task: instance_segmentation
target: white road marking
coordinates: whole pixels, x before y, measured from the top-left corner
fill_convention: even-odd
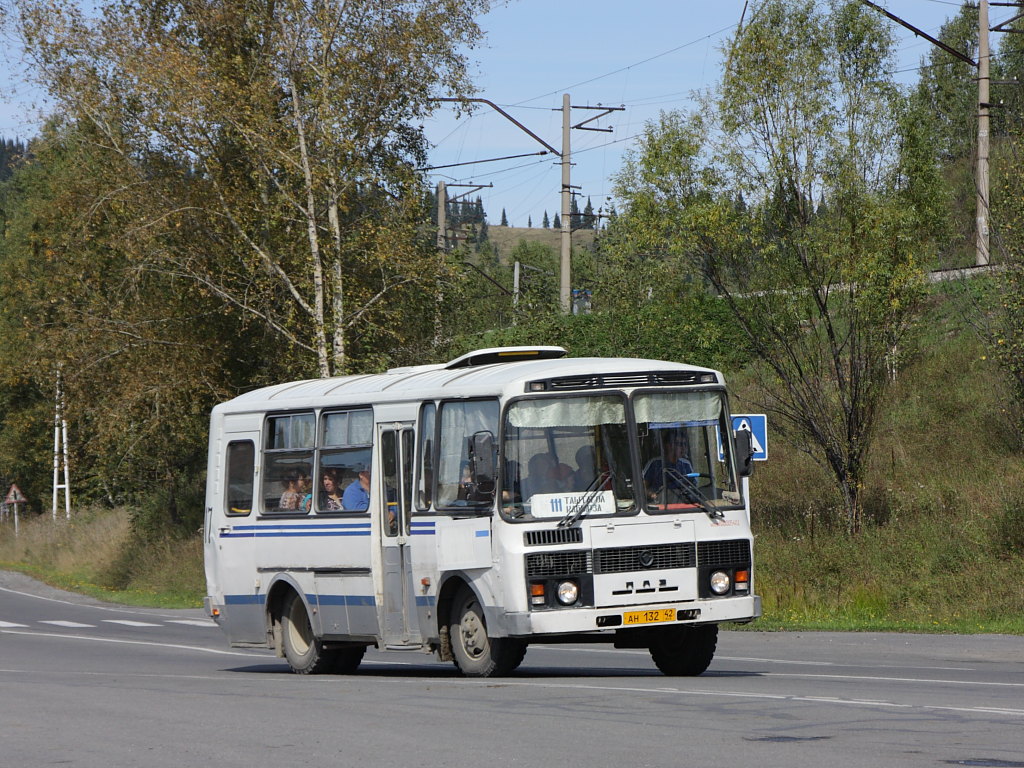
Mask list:
[[[61,620],[45,620],[38,623],[40,623],[53,625],[68,628],[95,628],[97,625]]]
[[[6,630],[0,629],[0,634],[5,634],[57,638],[65,640],[88,641],[119,644],[149,646],[194,651],[218,655],[237,656],[262,659],[268,661],[277,661],[276,657],[269,654],[255,653],[250,653],[177,644],[91,636],[60,634],[30,631]]]
[[[28,625],[23,624],[0,621],[0,628],[26,628]]]
[[[180,619],[168,619],[166,623],[180,624],[185,625],[205,627],[213,627],[217,626],[215,622],[211,620]]]
[[[119,619],[115,619],[113,620],[101,620],[101,623],[109,623],[135,627],[158,627],[163,625],[153,623]]]

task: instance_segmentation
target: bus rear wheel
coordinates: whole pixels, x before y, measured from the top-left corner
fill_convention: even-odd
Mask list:
[[[650,646],[651,656],[658,669],[664,674],[670,676],[696,676],[702,674],[711,663],[717,646],[718,626],[713,624],[697,626],[677,626],[661,628]]]
[[[483,609],[476,595],[469,589],[464,587],[455,597],[449,628],[454,663],[463,675],[469,677],[490,677],[506,675],[519,666],[525,655],[527,645],[521,641],[510,638],[488,637]]]
[[[294,592],[286,599],[281,616],[282,644],[285,657],[293,672],[300,674],[319,674],[332,671],[335,665],[335,653],[325,651],[321,640],[314,635],[306,608],[300,596]]]

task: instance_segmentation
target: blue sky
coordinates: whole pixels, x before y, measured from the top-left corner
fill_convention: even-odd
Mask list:
[[[605,204],[625,149],[631,147],[646,121],[656,118],[660,110],[691,108],[693,91],[713,85],[718,76],[723,42],[734,31],[744,7],[743,0],[596,0],[584,3],[561,0],[514,0],[493,10],[480,21],[488,36],[484,47],[472,51],[480,96],[495,102],[555,148],[561,145],[561,94],[570,93],[572,105],[626,106],[594,125],[613,128],[613,133],[572,131],[573,183],[579,187],[581,209],[589,195],[596,209]],[[514,226],[540,225],[545,209],[551,217],[559,208],[560,168],[551,155],[441,169],[430,175],[434,182],[494,184],[479,191],[491,223],[498,223],[503,207]],[[426,124],[428,137],[436,146],[429,159],[434,166],[536,152],[543,147],[498,114],[482,106],[474,115],[457,121],[446,111]],[[7,76],[0,85],[0,136],[29,136],[35,131],[41,99],[18,84],[19,63],[14,48],[5,42],[0,64]],[[882,0],[878,3],[932,35],[961,5],[950,0]],[[899,79],[911,83],[916,77],[915,70],[931,45],[897,26]],[[1012,9],[993,8],[992,23],[1011,15]],[[573,112],[574,123],[584,119],[584,112]],[[453,196],[468,189],[450,188]]]

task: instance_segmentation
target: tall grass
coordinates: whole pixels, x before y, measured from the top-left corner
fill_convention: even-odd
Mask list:
[[[43,515],[21,520],[16,537],[12,520],[0,526],[0,568],[19,570],[56,586],[86,593],[104,599],[131,604],[173,607],[198,607],[204,592],[201,539],[197,536],[181,540],[168,538],[148,542],[135,534],[129,509],[75,509],[70,520]]]
[[[953,307],[939,303],[916,357],[900,372],[881,414],[864,495],[866,526],[860,536],[847,534],[831,477],[807,457],[778,441],[770,446],[770,461],[760,465],[751,482],[752,518],[756,536],[757,590],[765,601],[762,628],[838,628],[1024,632],[1024,584],[1018,576],[1024,565],[1024,457],[1010,421],[1000,374],[973,333],[963,327]],[[747,383],[742,394],[756,401],[757,391]]]

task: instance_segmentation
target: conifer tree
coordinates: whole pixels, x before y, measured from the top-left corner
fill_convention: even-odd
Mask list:
[[[542,228],[550,228],[551,225],[548,213],[545,209],[543,217],[542,224]]]
[[[582,228],[595,229],[596,219],[594,211],[590,197],[588,195],[588,199],[584,209],[580,226]]]
[[[503,207],[501,217],[500,226],[509,226],[509,224],[506,213],[506,211]]]
[[[561,222],[559,213],[556,212],[554,215],[553,224],[553,228],[557,229],[561,229]]]

